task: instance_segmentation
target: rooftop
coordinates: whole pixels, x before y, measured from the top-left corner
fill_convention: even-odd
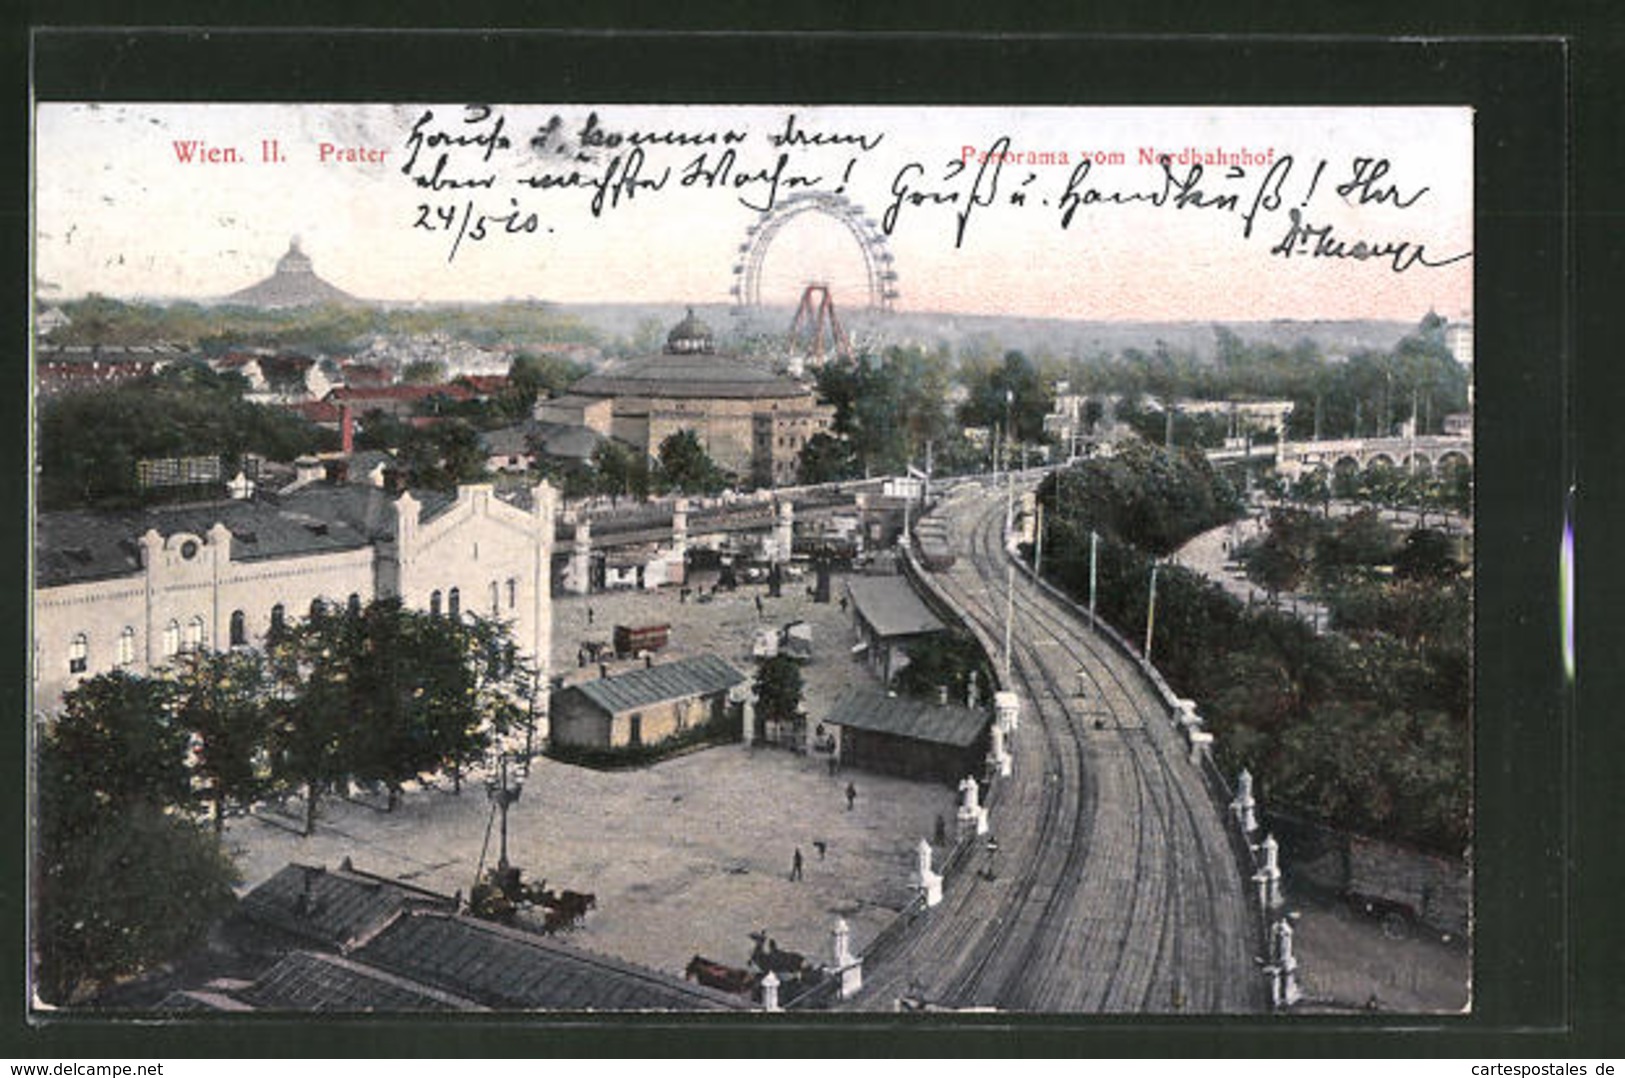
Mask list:
[[[905,636],[944,631],[947,627],[926,605],[905,577],[895,576],[853,578],[847,588],[859,617],[883,637]]]
[[[562,693],[578,692],[607,713],[616,714],[657,703],[725,691],[745,681],[747,677],[725,660],[715,655],[704,655],[634,670],[614,676],[585,681],[558,691]]]
[[[878,732],[914,740],[965,748],[973,745],[986,727],[987,717],[982,711],[952,703],[946,704],[911,697],[893,696],[874,688],[852,686],[843,693],[823,721],[835,725]]]
[[[749,1009],[741,999],[616,959],[578,950],[534,934],[462,916],[423,912],[401,917],[349,957],[434,988],[496,1008],[575,1011],[728,1010]]]

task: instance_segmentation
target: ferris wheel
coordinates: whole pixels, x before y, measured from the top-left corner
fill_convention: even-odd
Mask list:
[[[807,213],[822,214],[840,223],[855,240],[863,259],[868,286],[868,308],[879,311],[891,311],[900,294],[897,287],[898,278],[889,244],[877,221],[865,215],[864,208],[841,195],[827,192],[798,192],[782,200],[772,209],[762,213],[747,229],[745,241],[738,248],[739,259],[733,267],[734,283],[729,291],[735,298],[735,314],[761,305],[762,270],[768,252],[774,240],[787,223]]]

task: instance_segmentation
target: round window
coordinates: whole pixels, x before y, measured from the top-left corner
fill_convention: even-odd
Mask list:
[[[184,541],[180,548],[180,553],[183,559],[190,560],[196,556],[200,545],[194,540],[189,539]]]

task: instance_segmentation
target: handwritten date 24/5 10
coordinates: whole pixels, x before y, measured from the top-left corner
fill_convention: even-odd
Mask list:
[[[463,241],[480,242],[492,236],[530,234],[553,231],[551,227],[543,227],[535,213],[522,210],[516,198],[509,198],[509,210],[500,214],[479,211],[472,199],[464,200],[461,204],[451,203],[434,205],[421,203],[416,206],[417,215],[412,228],[448,234],[453,237],[447,256],[448,263],[454,260]]]

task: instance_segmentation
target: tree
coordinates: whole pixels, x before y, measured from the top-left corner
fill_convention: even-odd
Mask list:
[[[38,991],[43,1000],[67,1005],[118,977],[138,973],[187,949],[233,900],[234,869],[213,840],[180,812],[192,798],[186,760],[187,734],[175,718],[173,688],[162,680],[115,673],[92,678],[66,696],[62,715],[42,731],[37,743],[38,836],[34,901]]]
[[[659,444],[657,456],[659,486],[665,491],[689,494],[716,494],[727,487],[728,480],[706,451],[693,430],[683,429],[669,435]]]
[[[1035,365],[1020,351],[1010,351],[999,366],[972,375],[966,382],[971,397],[960,408],[959,418],[964,425],[1007,428],[1013,423],[1016,439],[1037,442],[1044,439],[1043,418],[1051,410],[1052,402]]]
[[[910,645],[909,662],[898,675],[897,686],[903,692],[912,696],[935,699],[943,688],[947,689],[950,700],[964,702],[967,698],[972,678],[979,677],[984,696],[992,684],[985,669],[985,658],[974,638],[961,631],[937,637],[927,638]]]
[[[764,721],[795,724],[805,722],[805,715],[801,710],[803,687],[803,680],[800,665],[788,656],[780,655],[763,661],[759,666],[755,686],[757,715]]]
[[[114,811],[129,804],[146,803],[161,809],[184,806],[191,800],[190,776],[185,765],[189,734],[176,719],[174,686],[166,680],[116,671],[90,678],[64,696],[63,710],[51,730],[50,742],[62,761],[71,762],[74,785],[89,807]]]
[[[313,833],[319,798],[331,785],[349,773],[353,743],[348,739],[351,692],[348,684],[357,643],[347,617],[315,616],[287,629],[270,645],[270,665],[277,689],[270,703],[270,744],[272,776],[279,786],[303,788],[306,808],[302,834]]]
[[[841,436],[820,432],[809,439],[799,453],[798,474],[802,483],[813,484],[835,482],[860,477],[863,471],[849,440]]]
[[[649,489],[649,471],[647,458],[619,441],[605,440],[594,449],[593,464],[598,476],[597,488],[599,493],[608,495],[616,501],[623,495],[641,500],[647,497]]]
[[[47,813],[42,822],[35,883],[35,950],[38,960],[36,986],[41,999],[57,1005],[70,1005],[118,978],[139,973],[178,956],[202,940],[214,921],[233,905],[237,871],[213,838],[189,821],[145,802],[101,814],[84,828],[63,827]]]
[[[267,790],[269,777],[265,751],[270,722],[266,701],[269,682],[264,656],[258,651],[238,650],[226,652],[195,651],[185,656],[175,676],[177,722],[195,738],[194,774],[202,783],[200,794],[210,805],[214,832],[221,834],[227,803],[245,805]]]
[[[454,490],[459,483],[478,481],[485,476],[487,457],[480,445],[479,434],[471,424],[459,418],[439,421],[428,427],[410,429],[400,449],[400,458],[412,486],[444,491]]]

